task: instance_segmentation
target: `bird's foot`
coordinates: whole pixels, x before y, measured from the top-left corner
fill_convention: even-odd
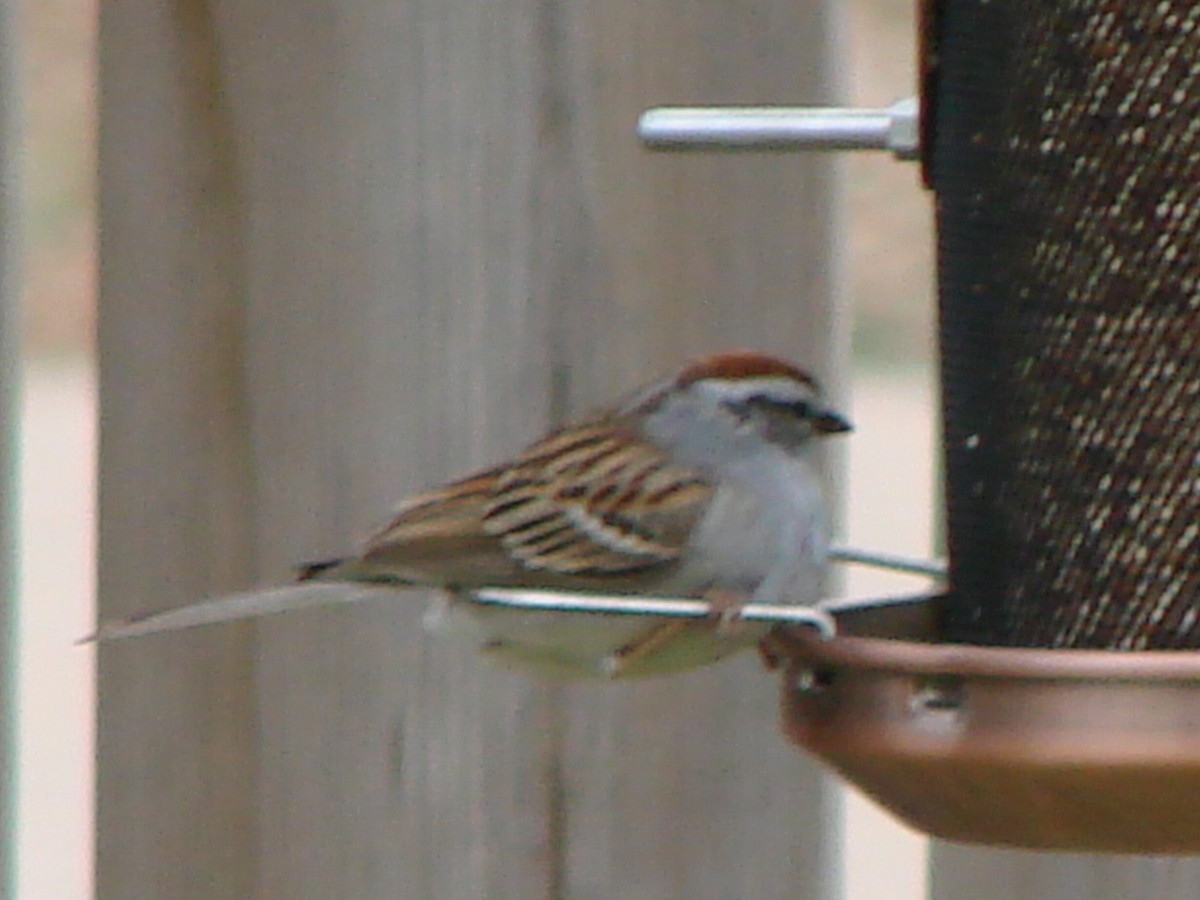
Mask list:
[[[709,616],[716,624],[717,634],[724,638],[734,638],[742,626],[741,612],[749,596],[744,592],[718,588],[712,588],[705,593],[704,598],[709,603]]]
[[[774,629],[758,642],[757,649],[761,660],[766,670],[772,672],[779,671],[787,657],[785,642],[780,635],[778,629]]]

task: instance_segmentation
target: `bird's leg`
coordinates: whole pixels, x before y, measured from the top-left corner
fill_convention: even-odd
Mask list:
[[[709,603],[709,617],[715,621],[718,635],[724,638],[734,637],[739,629],[741,612],[748,600],[747,592],[721,588],[710,588],[703,597]]]
[[[604,661],[604,667],[607,675],[612,678],[620,677],[631,664],[643,659],[657,651],[685,630],[698,624],[685,619],[665,622],[650,629],[635,640],[611,653]],[[717,633],[722,638],[733,638],[740,626],[740,613],[747,600],[746,592],[728,589],[711,588],[702,596],[709,604],[708,620],[715,624]]]
[[[620,677],[631,664],[645,658],[659,649],[689,627],[691,623],[685,620],[671,620],[653,627],[634,640],[609,654],[603,662],[605,672],[609,678]]]
[[[694,628],[698,624],[682,618],[657,625],[635,640],[609,654],[604,662],[605,672],[609,678],[619,678],[632,663],[646,658],[687,629]],[[723,638],[736,637],[742,625],[742,610],[749,596],[744,591],[727,588],[709,588],[704,594],[704,600],[708,601],[708,621],[716,626],[716,634]]]

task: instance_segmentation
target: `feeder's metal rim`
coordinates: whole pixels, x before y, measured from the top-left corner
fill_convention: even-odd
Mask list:
[[[899,638],[840,636],[828,641],[814,641],[796,633],[794,658],[808,666],[872,670],[895,674],[935,676],[943,675],[1000,679],[1145,682],[1200,681],[1200,652],[1193,650],[1167,650],[1133,651],[1097,649],[987,647],[977,645],[934,643]]]
[[[823,760],[910,826],[942,839],[1044,850],[1170,854],[1200,852],[1200,820],[1190,799],[1200,783],[1200,738],[1196,729],[1200,652],[1004,648],[924,643],[933,633],[933,613],[934,598],[929,608],[909,607],[901,617],[869,612],[843,624],[871,637],[845,636],[822,642],[802,630],[778,629],[770,650],[782,669],[783,730],[791,742]]]

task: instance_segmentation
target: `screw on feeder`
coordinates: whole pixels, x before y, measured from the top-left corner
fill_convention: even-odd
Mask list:
[[[833,682],[835,674],[830,670],[811,668],[803,668],[791,673],[791,689],[798,693],[813,696],[825,691]]]
[[[781,151],[804,150],[888,150],[901,160],[917,159],[920,151],[919,104],[916,98],[907,98],[882,109],[783,107],[667,107],[648,110],[639,119],[637,133],[649,148],[657,150],[700,150]]]
[[[957,710],[965,705],[965,692],[964,679],[958,676],[946,675],[936,675],[919,679],[915,687],[910,703],[913,709],[930,710]]]

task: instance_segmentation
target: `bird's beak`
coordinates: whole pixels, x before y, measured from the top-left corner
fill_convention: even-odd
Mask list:
[[[813,428],[818,432],[824,434],[833,434],[849,432],[853,430],[851,423],[840,415],[828,409],[815,410],[811,418]]]

